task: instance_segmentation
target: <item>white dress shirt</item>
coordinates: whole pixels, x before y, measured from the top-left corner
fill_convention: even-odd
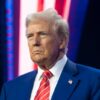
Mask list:
[[[58,81],[60,77],[62,71],[67,61],[67,58],[65,54],[63,57],[63,58],[58,61],[57,62],[50,70],[52,72],[53,76],[54,77],[50,78],[50,100],[51,100],[52,96]],[[31,95],[30,100],[34,100],[34,98],[36,94],[40,84],[41,80],[41,76],[44,71],[40,68],[38,66],[38,72],[36,77],[35,80]]]

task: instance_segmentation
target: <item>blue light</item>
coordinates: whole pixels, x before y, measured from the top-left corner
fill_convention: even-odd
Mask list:
[[[10,80],[14,78],[14,50],[13,41],[14,43],[13,38],[14,38],[13,35],[14,34],[13,31],[13,0],[6,0],[6,19],[7,33],[7,67],[8,71],[7,69],[8,75],[7,76],[7,80]]]

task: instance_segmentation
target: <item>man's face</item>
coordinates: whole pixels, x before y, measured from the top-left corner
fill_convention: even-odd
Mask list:
[[[39,21],[39,22],[34,24],[32,23],[31,22],[27,28],[27,34],[26,34],[28,41],[29,48],[32,61],[40,65],[45,66],[49,66],[53,64],[53,62],[54,64],[56,60],[59,55],[60,49],[61,47],[60,38],[59,38],[57,33],[53,32],[51,28],[48,23],[43,21]]]

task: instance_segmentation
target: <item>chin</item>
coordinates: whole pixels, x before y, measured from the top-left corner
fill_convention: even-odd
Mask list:
[[[34,63],[41,64],[44,62],[44,59],[40,57],[36,57],[32,58],[32,60]]]

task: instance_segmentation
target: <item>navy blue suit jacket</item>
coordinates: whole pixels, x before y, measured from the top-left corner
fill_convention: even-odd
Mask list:
[[[63,70],[59,80],[52,97],[52,100],[100,100],[100,71],[96,69],[88,67],[83,65],[77,64],[74,63],[69,60],[68,60]],[[19,77],[13,80],[8,82],[4,85],[1,93],[0,100],[30,100],[30,97],[33,85],[34,85],[34,81],[37,73],[37,71],[34,71]]]

